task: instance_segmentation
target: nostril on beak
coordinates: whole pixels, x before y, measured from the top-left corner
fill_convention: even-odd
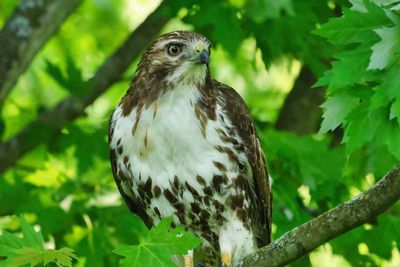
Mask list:
[[[209,62],[209,54],[207,50],[203,49],[198,55],[197,58],[197,62],[201,64],[207,64],[208,66]]]

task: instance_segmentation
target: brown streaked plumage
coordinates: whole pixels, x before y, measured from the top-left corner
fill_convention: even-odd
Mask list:
[[[203,239],[203,246],[194,252],[195,261],[202,260],[215,265],[219,260],[226,266],[237,264],[239,259],[253,250],[270,243],[272,197],[265,159],[255,128],[248,110],[243,100],[233,89],[212,79],[208,65],[210,44],[206,38],[198,33],[179,31],[160,36],[144,53],[130,87],[115,110],[110,120],[109,139],[111,164],[117,186],[131,211],[139,215],[150,227],[166,216],[172,216],[174,225],[181,225]],[[200,254],[208,255],[201,259]]]

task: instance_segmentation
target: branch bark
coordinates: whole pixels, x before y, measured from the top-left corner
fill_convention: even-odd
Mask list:
[[[84,109],[95,101],[95,99],[114,83],[121,79],[124,72],[132,62],[158,33],[162,28],[172,17],[172,12],[167,12],[169,1],[163,1],[157,9],[151,14],[146,19],[127,39],[105,62],[98,70],[94,76],[89,81],[89,87],[88,94],[82,97],[71,97],[64,100],[52,109],[47,111],[42,114],[15,136],[0,145],[0,173],[14,165],[19,158],[39,145],[45,143],[49,143],[53,138],[59,134],[61,128],[67,123],[84,114]]]
[[[0,42],[1,46],[0,53],[0,110],[1,110],[8,95],[16,83],[20,74],[24,72],[37,53],[57,30],[62,23],[75,9],[83,0],[23,0],[16,9],[13,14],[0,32]]]
[[[247,267],[260,266],[282,266],[291,262],[305,255],[319,246],[340,235],[374,219],[395,203],[400,199],[400,165],[387,174],[378,182],[369,189],[351,200],[346,202],[308,222],[286,233],[279,238],[268,245],[245,257],[242,262],[242,265]]]

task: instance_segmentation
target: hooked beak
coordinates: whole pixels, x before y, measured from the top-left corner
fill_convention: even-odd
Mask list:
[[[198,55],[196,58],[196,63],[200,64],[204,64],[208,65],[210,60],[210,57],[208,51],[205,49],[203,49]]]
[[[196,59],[195,57],[195,62],[198,64],[204,64],[208,65],[210,60],[210,56],[208,51],[204,44],[202,43],[198,43],[195,48],[195,50],[197,54]]]

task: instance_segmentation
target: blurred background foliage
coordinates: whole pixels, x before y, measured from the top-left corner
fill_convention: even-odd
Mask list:
[[[399,37],[394,41],[377,29],[386,29],[395,36],[400,17],[395,8],[399,1],[359,1],[321,0],[317,1],[297,0],[264,1],[227,0],[169,1],[166,11],[172,17],[163,28],[162,32],[182,29],[199,31],[213,42],[211,67],[214,78],[235,88],[245,99],[256,123],[274,181],[273,234],[274,238],[367,189],[400,161],[399,126],[399,104],[398,61],[368,63],[374,46],[386,38],[386,47],[375,47],[375,59],[382,59],[387,47],[393,48],[390,53],[399,56]],[[107,133],[108,118],[127,88],[137,64],[137,58],[118,81],[86,108],[84,115],[63,126],[60,135],[37,146],[0,176],[0,228],[11,232],[19,230],[20,226],[17,215],[22,213],[28,222],[41,228],[46,247],[68,247],[74,249],[78,259],[75,266],[117,266],[119,257],[110,251],[124,244],[133,244],[142,238],[146,231],[138,218],[130,213],[122,202],[113,180],[108,158]],[[147,16],[159,5],[161,1],[131,0],[110,1],[102,0],[85,0],[63,24],[60,29],[43,48],[20,79],[5,103],[1,116],[3,141],[10,139],[46,110],[50,109],[67,97],[86,95],[88,81],[104,61]],[[400,266],[400,207],[398,203],[380,217],[322,246],[315,251],[291,264],[291,266]],[[4,0],[0,2],[0,27],[2,27],[20,1]],[[346,16],[321,27],[330,18],[340,17],[345,10]],[[325,98],[323,124],[321,105]],[[335,55],[336,63],[330,64],[331,57]],[[311,88],[321,76],[317,88]],[[32,131],[31,142],[36,138]]]

